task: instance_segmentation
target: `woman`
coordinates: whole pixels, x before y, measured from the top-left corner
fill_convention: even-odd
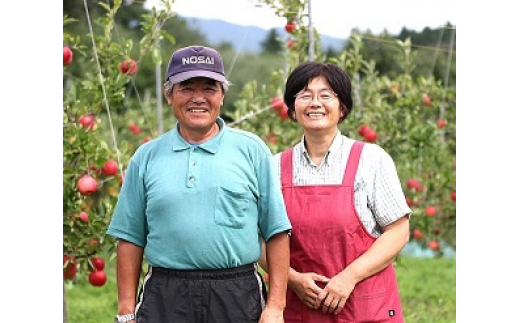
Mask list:
[[[282,190],[288,214],[292,224],[290,266],[286,308],[284,312],[285,322],[317,323],[338,322],[404,322],[396,277],[392,263],[396,256],[409,240],[409,218],[411,211],[406,202],[394,162],[389,154],[378,145],[354,140],[341,134],[338,124],[344,121],[352,109],[351,82],[346,72],[334,64],[309,62],[301,64],[292,71],[286,82],[284,98],[291,119],[302,127],[304,133],[301,141],[294,146],[274,156],[282,182]]]

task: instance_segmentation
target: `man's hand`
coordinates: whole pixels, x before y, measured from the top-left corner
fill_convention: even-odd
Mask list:
[[[283,309],[272,306],[266,306],[262,312],[259,322],[260,323],[284,323],[283,314]]]
[[[317,296],[324,290],[318,286],[315,282],[320,282],[324,284],[328,283],[330,279],[324,276],[314,273],[294,273],[289,284],[289,288],[294,291],[303,303],[308,307],[312,309],[318,309],[320,305],[317,301]]]

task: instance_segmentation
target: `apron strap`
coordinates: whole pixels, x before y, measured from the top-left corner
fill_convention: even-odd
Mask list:
[[[281,162],[280,166],[281,172],[281,183],[282,187],[292,187],[293,185],[292,177],[292,172],[293,148],[291,147],[292,148],[288,149],[281,153]]]
[[[351,185],[353,188],[354,184],[354,181],[358,166],[360,157],[364,144],[364,142],[356,140],[351,148],[351,149],[347,163],[345,172],[343,180],[343,185],[346,186]]]

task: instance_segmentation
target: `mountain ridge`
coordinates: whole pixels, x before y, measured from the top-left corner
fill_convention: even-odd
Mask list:
[[[258,53],[262,51],[261,43],[266,39],[270,30],[264,29],[253,25],[245,26],[231,23],[221,20],[190,17],[181,17],[186,20],[190,27],[199,30],[202,34],[206,36],[208,41],[215,45],[225,42],[231,43],[234,49],[238,51],[244,51]],[[342,39],[320,34],[320,39],[323,50],[331,48],[339,52],[342,49],[347,39]],[[275,28],[278,37],[286,37],[287,33],[283,27]]]

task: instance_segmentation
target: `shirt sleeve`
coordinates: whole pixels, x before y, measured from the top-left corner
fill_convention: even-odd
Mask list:
[[[375,219],[379,226],[383,227],[388,225],[405,215],[411,215],[412,211],[407,204],[403,190],[400,182],[395,164],[391,156],[382,148],[376,145],[372,145],[372,153],[375,155],[370,158],[374,161],[373,167],[372,188],[368,197],[368,205],[374,215]]]
[[[261,160],[259,173],[260,192],[259,215],[259,225],[260,231],[264,240],[267,241],[274,235],[281,232],[289,232],[292,228],[286,210],[281,189],[280,179],[277,173],[273,158],[271,154],[267,154]]]
[[[122,239],[133,243],[144,248],[146,241],[147,229],[145,211],[145,188],[143,179],[138,164],[132,159],[126,171],[123,183],[107,233],[117,239]]]

